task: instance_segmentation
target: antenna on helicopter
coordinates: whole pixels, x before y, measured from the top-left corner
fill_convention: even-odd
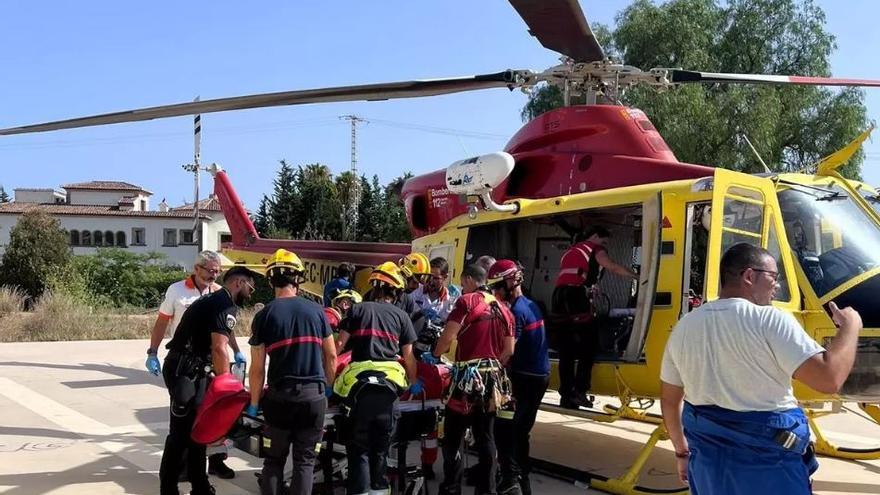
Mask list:
[[[772,172],[762,158],[745,133],[741,133],[741,135],[749,147],[763,167],[765,173],[772,173]]]

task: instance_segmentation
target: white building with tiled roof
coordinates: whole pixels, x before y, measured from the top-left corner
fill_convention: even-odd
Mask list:
[[[62,227],[68,231],[74,254],[91,254],[101,247],[118,247],[140,253],[157,252],[165,254],[171,262],[189,269],[198,251],[205,249],[217,250],[222,242],[231,241],[229,229],[218,203],[212,196],[199,202],[199,221],[195,222],[195,214],[192,203],[169,209],[163,200],[158,210],[150,210],[151,192],[137,185],[119,181],[92,181],[63,185],[63,193],[52,189],[19,188],[14,190],[14,201],[0,204],[0,253],[4,250],[10,239],[10,232],[22,213],[34,209],[43,210],[57,218]],[[197,228],[198,239],[194,240],[193,225]]]

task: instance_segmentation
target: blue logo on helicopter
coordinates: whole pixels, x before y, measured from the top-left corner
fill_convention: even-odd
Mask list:
[[[474,177],[466,174],[462,177],[462,183],[465,184],[469,184],[472,182]]]

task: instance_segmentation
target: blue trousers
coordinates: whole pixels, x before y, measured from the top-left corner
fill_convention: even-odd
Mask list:
[[[768,494],[811,495],[810,476],[819,467],[809,446],[810,433],[806,417],[799,408],[778,412],[738,412],[714,406],[694,406],[686,402],[682,417],[684,431],[691,453],[687,470],[691,495],[747,495]],[[794,444],[787,449],[775,439],[785,430],[795,435]]]

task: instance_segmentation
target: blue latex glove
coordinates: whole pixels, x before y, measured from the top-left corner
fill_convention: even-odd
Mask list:
[[[154,376],[158,376],[161,372],[161,365],[159,360],[156,354],[149,354],[145,362],[145,366],[148,372]]]
[[[421,356],[421,361],[427,364],[434,365],[438,364],[441,360],[433,355],[432,351],[424,351]]]
[[[439,319],[439,313],[435,310],[432,308],[424,308],[423,307],[422,312],[426,319],[431,321],[435,321]]]
[[[242,365],[246,363],[247,361],[245,355],[240,351],[239,351],[234,354],[234,360],[236,365]]]
[[[328,386],[325,386],[325,395],[328,399],[332,397],[334,393],[333,388]]]
[[[258,415],[258,409],[257,405],[249,404],[245,410],[245,414],[252,417],[257,417]]]
[[[410,386],[408,390],[411,396],[421,395],[424,391],[424,386],[422,380],[418,380]]]

